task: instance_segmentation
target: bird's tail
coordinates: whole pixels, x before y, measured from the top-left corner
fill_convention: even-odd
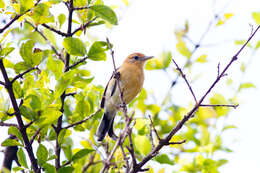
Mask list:
[[[99,125],[98,129],[96,134],[98,138],[97,140],[100,141],[102,141],[106,135],[107,132],[109,136],[114,140],[118,139],[116,138],[118,137],[114,134],[113,130],[113,126],[114,118],[116,113],[112,112],[114,113],[105,112],[103,115],[101,122]]]

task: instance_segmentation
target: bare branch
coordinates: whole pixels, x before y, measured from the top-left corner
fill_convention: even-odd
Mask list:
[[[65,94],[66,98],[68,96],[73,96],[74,97],[76,93],[75,92],[73,93],[67,93]]]
[[[44,23],[43,22],[42,26],[58,34],[59,35],[64,37],[68,37],[69,35],[68,34],[58,30]]]
[[[240,105],[238,104],[234,105],[230,104],[232,105],[220,104],[213,105],[211,104],[201,104],[200,107],[231,107],[235,109]]]
[[[82,10],[90,8],[88,7],[90,6],[86,6],[82,7],[75,7],[72,9],[77,10]]]
[[[183,141],[175,142],[169,142],[165,145],[171,145],[182,144],[186,142],[186,140],[181,140]]]
[[[173,61],[175,65],[177,70],[178,70],[185,81],[194,99],[195,103],[197,103],[197,100],[195,95],[190,84],[187,79],[185,74],[183,73],[181,69],[173,58],[172,57],[172,61]]]
[[[4,126],[8,127],[12,126],[17,127],[19,126],[17,124],[9,123],[0,122],[0,126]]]
[[[31,146],[32,145],[36,137],[37,137],[41,130],[41,128],[39,128],[31,138],[30,141]]]
[[[124,150],[123,144],[121,142],[120,146],[123,156],[124,159],[126,164],[125,167],[126,165],[126,172],[129,172],[130,168],[128,160],[130,159],[126,156],[126,154]]]
[[[38,70],[40,69],[37,67],[33,67],[27,70],[22,73],[21,73],[14,77],[11,81],[11,83],[15,82],[17,79],[22,77],[26,74],[32,71],[33,70],[37,69]]]
[[[135,173],[141,170],[142,166],[144,165],[155,156],[158,155],[155,153],[158,153],[162,147],[166,145],[173,144],[183,143],[185,141],[170,143],[172,142],[169,142],[174,135],[178,132],[189,119],[193,117],[194,114],[198,109],[204,100],[205,98],[211,91],[223,76],[231,65],[232,63],[238,59],[238,56],[244,48],[248,43],[254,36],[259,29],[260,28],[260,24],[255,31],[253,33],[239,50],[231,59],[224,69],[216,79],[205,93],[198,102],[198,103],[194,105],[194,107],[189,111],[187,115],[184,116],[182,120],[177,123],[177,124],[170,132],[165,138],[160,140],[158,145],[146,156],[142,159],[142,161],[132,168],[131,173]]]
[[[100,109],[97,110],[97,111],[88,117],[82,120],[69,125],[63,128],[67,129],[73,127],[77,125],[79,125],[85,122],[90,119],[99,112],[102,110]]]
[[[1,81],[0,80],[0,85],[6,86],[5,85],[5,83]]]
[[[150,115],[148,115],[149,118],[151,122],[152,128],[153,126],[153,131],[154,131],[156,135],[158,140],[162,140],[161,139],[153,123],[152,119]]]
[[[135,167],[137,163],[136,160],[134,148],[131,134],[132,132],[131,128],[130,130],[129,128],[128,135],[129,139],[129,143],[130,147],[126,146],[132,158],[132,167]]]

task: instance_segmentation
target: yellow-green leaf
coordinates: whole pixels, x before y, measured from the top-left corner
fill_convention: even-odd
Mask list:
[[[207,56],[208,55],[205,54],[201,55],[201,56],[197,58],[196,62],[203,63],[207,62],[207,58],[206,60]]]
[[[244,83],[240,84],[239,89],[240,92],[242,89],[251,88],[255,88],[255,85],[253,83],[247,82],[248,83]]]
[[[145,155],[146,155],[150,152],[151,148],[151,144],[149,138],[147,136],[143,135],[137,135],[134,139],[135,144],[135,148],[140,152]]]
[[[79,56],[84,56],[86,53],[86,49],[84,43],[80,40],[81,39],[68,37],[63,40],[63,45],[67,52],[72,55]]]
[[[176,47],[179,53],[188,58],[188,60],[191,56],[191,52],[187,47],[185,43],[186,42],[184,42],[180,40],[176,45]]]
[[[256,23],[260,25],[260,12],[253,12],[252,15],[253,18]]]
[[[100,17],[105,20],[114,25],[117,25],[118,23],[117,17],[115,13],[110,7],[103,5],[92,5],[94,6],[90,6],[89,9],[93,9],[91,10],[95,11],[96,15]]]

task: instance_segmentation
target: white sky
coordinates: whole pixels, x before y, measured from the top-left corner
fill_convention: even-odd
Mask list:
[[[171,0],[130,0],[130,6],[126,7],[121,7],[117,11],[119,15],[119,25],[105,32],[102,27],[95,28],[95,31],[91,31],[103,41],[105,37],[109,37],[114,46],[116,62],[119,66],[126,56],[133,52],[142,52],[148,55],[158,55],[164,50],[171,50],[174,55],[176,41],[174,34],[174,29],[182,27],[187,19],[190,24],[190,36],[194,41],[198,40],[212,18],[212,0],[181,0],[177,1]],[[260,172],[259,158],[260,154],[260,140],[259,136],[260,128],[259,124],[260,120],[258,111],[260,91],[259,93],[260,80],[257,75],[260,74],[259,64],[260,59],[258,57],[260,52],[258,51],[244,79],[245,82],[249,81],[253,81],[257,88],[242,92],[239,96],[240,104],[239,108],[233,111],[227,121],[239,127],[237,130],[228,132],[225,136],[226,143],[235,152],[221,157],[226,157],[230,161],[219,172],[226,173],[235,172],[239,173],[246,172]],[[194,55],[195,57],[205,53],[207,54],[210,62],[203,67],[195,68],[197,73],[203,72],[204,77],[198,80],[194,87],[195,92],[200,96],[205,91],[215,78],[217,62],[221,62],[223,68],[227,61],[237,51],[239,47],[235,47],[232,40],[237,39],[246,39],[251,31],[249,24],[254,24],[251,15],[251,11],[259,11],[260,4],[259,0],[218,0],[216,3],[216,13],[228,4],[224,12],[232,12],[235,16],[223,26],[213,30],[206,36],[204,44],[224,42],[216,46],[203,49],[199,51]],[[153,90],[156,96],[164,95],[169,86],[168,85],[169,78],[163,73],[156,71],[146,71],[146,79],[144,87],[149,90]],[[96,77],[94,83],[105,85],[110,76],[112,69],[111,60],[109,59],[105,62],[90,62],[88,66]],[[179,87],[175,87],[173,91],[176,103],[186,105],[190,104],[191,97],[189,92],[184,85]],[[237,83],[241,76],[236,76],[239,72],[239,63],[243,61],[247,62],[251,51],[245,50],[241,55],[239,60],[233,65],[229,71],[229,76]],[[225,90],[226,84],[222,81],[214,91],[216,91],[230,95],[230,90]],[[184,61],[181,56],[174,57],[181,65]],[[255,41],[260,39],[260,31],[253,40]],[[192,74],[193,77],[197,74]],[[160,81],[159,83],[153,81]]]

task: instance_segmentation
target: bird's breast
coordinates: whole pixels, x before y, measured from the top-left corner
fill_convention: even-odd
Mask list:
[[[127,104],[134,99],[141,90],[143,86],[144,78],[144,74],[143,69],[141,69],[129,66],[128,68],[122,68],[120,71],[120,86],[122,86],[123,94],[123,98],[126,104]]]

